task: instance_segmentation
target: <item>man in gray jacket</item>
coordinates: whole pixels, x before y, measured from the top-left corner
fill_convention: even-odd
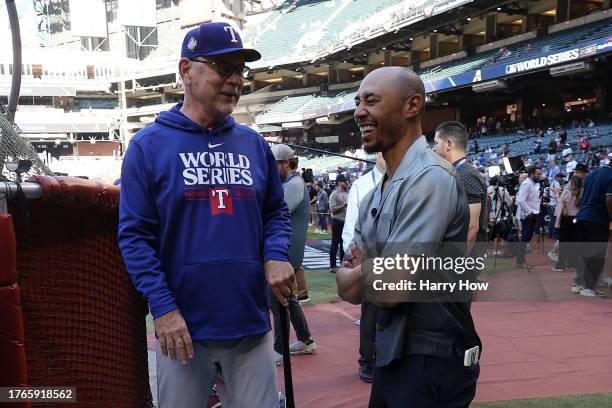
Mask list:
[[[389,408],[406,406],[407,400],[413,407],[468,407],[474,397],[479,370],[478,360],[481,343],[475,330],[470,310],[471,292],[456,300],[447,294],[432,293],[433,298],[417,298],[417,292],[382,291],[376,298],[367,298],[368,288],[373,279],[386,279],[387,274],[399,270],[392,267],[383,275],[369,268],[369,260],[376,258],[388,261],[400,254],[413,259],[421,256],[421,249],[442,247],[442,243],[454,243],[465,252],[469,219],[467,199],[462,187],[457,181],[453,167],[430,149],[420,127],[425,101],[424,82],[413,72],[400,66],[376,69],[365,77],[355,98],[355,119],[361,131],[366,152],[382,152],[387,166],[384,178],[362,201],[354,236],[342,268],[337,273],[338,292],[343,299],[355,304],[371,300],[378,308],[375,344],[376,354],[369,408]],[[399,273],[401,278],[411,279],[415,277],[438,278],[437,272],[418,267],[415,271]],[[439,278],[452,279],[458,277],[453,269]]]
[[[296,279],[302,279],[305,283],[304,270],[302,266],[310,212],[310,197],[304,181],[297,169],[298,159],[293,149],[284,144],[276,144],[271,149],[276,161],[280,178],[283,183],[284,199],[291,215],[291,224],[292,234],[289,251],[289,261],[294,269]],[[305,316],[296,296],[297,288],[296,280],[292,286],[292,294],[288,296],[290,320],[296,332],[297,340],[289,346],[290,354],[310,354],[316,352],[317,346],[311,336]],[[271,296],[271,309],[273,313],[275,338],[274,347],[276,364],[282,364],[282,348],[279,303]]]

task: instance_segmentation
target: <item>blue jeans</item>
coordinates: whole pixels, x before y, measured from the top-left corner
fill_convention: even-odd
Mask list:
[[[531,240],[533,236],[536,219],[536,215],[531,214],[526,218],[521,221],[522,228],[521,235],[521,242],[518,247],[517,251],[516,262],[518,264],[525,264],[525,254],[527,245]]]
[[[554,215],[555,213],[556,206],[551,206],[549,210],[550,220],[548,227],[548,234],[549,238],[554,238],[559,239],[559,233],[555,228],[556,216]]]
[[[327,229],[327,216],[328,215],[319,213],[319,215],[318,213],[320,227],[322,231],[326,231]],[[320,209],[319,211],[321,211]]]

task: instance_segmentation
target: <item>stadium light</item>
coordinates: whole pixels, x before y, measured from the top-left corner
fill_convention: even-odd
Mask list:
[[[484,92],[496,90],[503,89],[507,88],[507,84],[506,81],[502,80],[491,80],[493,81],[488,81],[476,84],[472,86],[473,91],[478,93],[479,92]]]
[[[282,129],[283,128],[302,128],[303,126],[302,122],[285,122],[281,124]]]
[[[554,77],[558,77],[586,72],[592,71],[594,69],[593,65],[587,62],[583,61],[564,65],[555,67],[549,69],[550,75]]]

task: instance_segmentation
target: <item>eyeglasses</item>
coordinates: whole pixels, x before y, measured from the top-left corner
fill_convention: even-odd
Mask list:
[[[206,60],[193,58],[189,60],[192,61],[206,64],[210,66],[221,76],[225,78],[229,77],[235,73],[244,78],[248,78],[250,73],[250,68],[246,66],[236,66],[232,64],[221,62],[217,62]]]

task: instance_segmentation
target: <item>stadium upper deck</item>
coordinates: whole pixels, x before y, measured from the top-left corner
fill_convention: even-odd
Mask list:
[[[531,37],[521,42],[498,49],[486,51],[431,67],[416,70],[426,84],[426,92],[430,93],[464,86],[469,86],[486,81],[515,75],[536,70],[548,69],[552,66],[582,59],[596,55],[608,53],[612,50],[612,13],[602,12],[602,20],[540,37]],[[270,124],[303,120],[354,110],[353,99],[356,93],[356,87],[339,92],[330,92],[324,95],[319,92],[313,94],[285,97],[269,110],[259,115],[256,119],[257,124]]]
[[[240,123],[257,124],[263,129],[300,141],[329,136],[341,144],[356,140],[348,113],[353,109],[353,94],[365,74],[381,66],[397,65],[411,67],[423,77],[431,94],[430,106],[442,105],[441,91],[470,99],[473,85],[483,86],[477,102],[489,102],[491,97],[504,92],[504,78],[556,68],[548,60],[564,65],[591,59],[591,63],[576,69],[600,71],[610,49],[610,0],[437,0],[431,1],[415,0],[277,0],[278,7],[247,17],[242,37],[262,52],[264,58],[254,65],[253,76],[247,82],[235,115]],[[82,138],[86,141],[116,139],[125,145],[133,133],[152,121],[157,113],[182,99],[182,85],[176,73],[179,43],[186,29],[208,18],[236,18],[239,25],[244,15],[231,12],[243,9],[236,1],[224,0],[224,6],[206,16],[202,5],[196,14],[181,3],[170,0],[147,0],[140,5],[141,13],[125,22],[122,8],[135,6],[133,1],[109,0],[103,37],[84,36],[69,25],[75,10],[62,9],[64,2],[52,1],[56,6],[49,18],[50,49],[32,54],[24,53],[23,101],[29,105],[17,117],[30,134],[63,135],[60,141]],[[0,58],[0,98],[8,92],[11,72],[9,53]],[[502,108],[507,104],[525,112],[534,108],[527,98],[523,101],[516,95],[504,95]],[[606,103],[606,82],[593,84],[598,96],[584,99]],[[466,118],[458,104],[448,100],[449,116]],[[36,128],[31,112],[41,112],[39,119],[48,120],[48,125]],[[90,11],[91,26],[98,25],[96,13]],[[135,21],[146,17],[152,20],[146,23]],[[87,121],[93,121],[93,128],[85,126]],[[490,109],[502,109],[491,104]]]

